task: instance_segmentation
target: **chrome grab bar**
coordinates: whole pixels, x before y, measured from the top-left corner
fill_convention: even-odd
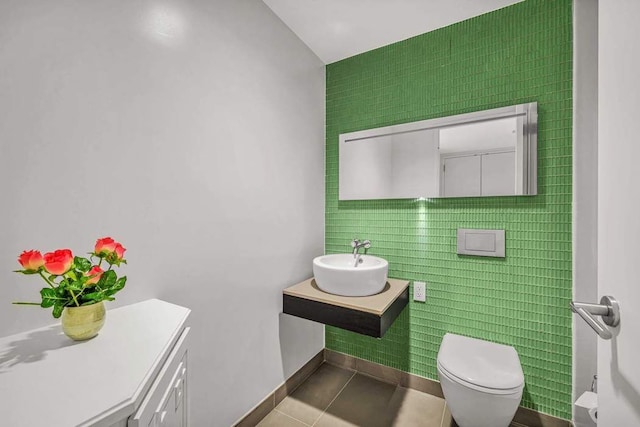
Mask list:
[[[612,338],[612,333],[603,325],[588,312],[585,309],[572,306],[572,310],[576,313],[580,315],[595,332],[603,339],[607,340]]]
[[[596,319],[594,316],[601,316],[605,324],[616,328],[620,321],[619,303],[612,296],[603,296],[598,304],[575,302],[570,302],[571,310],[576,313],[602,338],[606,340],[613,338],[610,330]]]

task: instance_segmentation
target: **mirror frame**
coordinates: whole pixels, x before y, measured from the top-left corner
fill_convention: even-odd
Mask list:
[[[516,191],[514,195],[537,195],[537,135],[538,131],[537,102],[527,103],[468,113],[418,121],[340,134],[339,139],[339,200],[363,200],[351,198],[343,198],[344,178],[343,168],[347,167],[343,163],[343,148],[347,143],[371,138],[387,136],[425,130],[445,128],[463,124],[467,124],[514,117],[522,118],[523,124],[523,136],[516,149]],[[442,196],[424,196],[424,198],[445,198]],[[505,197],[503,196],[488,196],[492,197]]]

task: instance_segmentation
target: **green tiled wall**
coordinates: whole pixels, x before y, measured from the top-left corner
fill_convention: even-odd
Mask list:
[[[529,0],[512,6],[328,65],[326,105],[326,253],[346,252],[353,237],[371,239],[373,246],[369,253],[389,259],[389,277],[428,282],[427,303],[411,302],[382,340],[378,340],[331,327],[326,327],[326,344],[328,348],[437,380],[436,355],[445,331],[513,345],[520,355],[526,382],[522,406],[568,419],[571,415],[571,315],[568,306],[572,292],[571,234],[572,208],[572,0]],[[539,125],[539,195],[532,197],[508,197],[414,200],[338,201],[338,137],[341,133],[534,101],[538,101]],[[456,228],[494,228],[506,230],[506,259],[456,256]]]

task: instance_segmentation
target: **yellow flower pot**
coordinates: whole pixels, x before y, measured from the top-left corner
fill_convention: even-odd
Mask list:
[[[100,303],[77,307],[65,307],[62,316],[62,325],[64,333],[70,338],[77,341],[87,340],[96,336],[104,325],[106,313],[103,301],[98,302]]]

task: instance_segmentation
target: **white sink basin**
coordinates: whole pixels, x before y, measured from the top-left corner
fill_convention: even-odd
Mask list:
[[[361,262],[356,264],[356,260],[352,254],[335,254],[316,257],[313,261],[313,272],[317,286],[322,290],[332,294],[346,296],[366,296],[376,294],[383,290],[387,281],[388,262],[384,259],[368,255],[359,255]]]

